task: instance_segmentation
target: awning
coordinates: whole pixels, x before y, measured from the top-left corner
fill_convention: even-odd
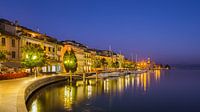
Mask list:
[[[20,62],[2,62],[4,63],[0,63],[4,66],[10,68],[20,68],[21,66]]]

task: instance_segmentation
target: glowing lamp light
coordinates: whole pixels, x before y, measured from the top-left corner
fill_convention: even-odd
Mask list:
[[[34,55],[32,58],[34,60],[38,57]]]
[[[26,58],[29,58],[28,54],[26,54]]]
[[[68,60],[67,60],[63,62],[66,64],[68,64],[72,62]]]

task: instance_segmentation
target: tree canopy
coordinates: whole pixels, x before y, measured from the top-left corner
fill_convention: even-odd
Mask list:
[[[92,67],[95,68],[100,68],[101,66],[101,61],[99,59],[95,59],[92,64]]]
[[[112,67],[115,68],[119,68],[119,62],[117,61],[113,62],[112,63]]]
[[[105,67],[109,64],[108,63],[105,58],[102,58],[100,61],[102,66]]]
[[[39,46],[27,45],[29,46],[24,46],[22,49],[22,59],[21,63],[23,67],[30,68],[32,69],[34,67],[40,67],[45,65],[46,61],[46,57],[43,49]]]
[[[0,62],[4,61],[5,59],[6,61],[6,53],[2,51],[0,51]]]
[[[71,51],[66,51],[63,58],[63,61],[65,69],[67,72],[71,71],[72,73],[76,71],[77,69],[77,59],[73,50],[69,50]]]

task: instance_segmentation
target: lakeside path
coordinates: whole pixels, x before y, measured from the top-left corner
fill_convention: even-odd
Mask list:
[[[36,78],[33,76],[22,78],[7,80],[0,80],[0,112],[17,112],[17,103],[18,95],[22,87],[23,89],[24,85],[28,85],[40,79],[48,77],[52,77],[55,75],[46,75],[48,76],[43,75],[45,76],[40,76]],[[69,77],[69,75],[66,75],[60,74],[56,76],[65,76]],[[77,76],[75,75],[71,75],[75,77]]]
[[[8,80],[4,80],[0,81],[0,112],[15,112],[17,109],[17,98],[19,90],[25,85],[32,82],[33,81],[43,78],[41,77],[37,78],[31,77],[25,77],[27,78],[23,78]]]
[[[23,78],[8,80],[0,80],[0,112],[17,112],[17,99],[20,89],[24,87],[24,85],[28,85],[38,80],[46,77],[51,77],[55,75],[49,75],[47,76],[41,76],[36,78],[33,76]],[[56,76],[65,76],[69,77],[69,74],[60,74],[58,75]],[[71,75],[74,77],[79,77],[79,75]]]

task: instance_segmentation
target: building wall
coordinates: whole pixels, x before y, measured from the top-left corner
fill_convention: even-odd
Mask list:
[[[43,72],[53,72],[62,71],[62,69],[60,61],[62,61],[60,57],[61,57],[61,53],[62,45],[53,42],[49,42],[44,38],[47,38],[45,35],[29,30],[23,28],[19,26],[2,23],[0,23],[0,29],[7,33],[9,33],[10,34],[6,35],[1,34],[0,39],[0,46],[1,50],[6,50],[8,51],[10,55],[7,55],[8,61],[16,61],[20,62],[23,56],[21,48],[31,44],[34,45],[40,45],[44,50],[44,46],[46,46],[46,51],[45,49],[46,54],[49,58],[50,65],[44,66],[42,70],[46,70]],[[2,46],[2,38],[5,38],[5,42],[6,42],[5,46]],[[16,41],[15,42],[15,46],[13,48],[12,44],[12,40]],[[15,52],[15,58],[13,58],[12,53]],[[15,36],[10,36],[12,35],[17,35]],[[48,50],[50,47],[50,51]],[[44,39],[39,39],[42,38]]]
[[[77,59],[77,65],[78,63],[77,72],[80,73],[84,72],[85,60],[85,55],[84,50],[76,46],[65,44],[63,47],[62,51],[61,52],[61,57],[63,60],[63,57],[66,51],[71,50],[73,50]]]
[[[9,61],[19,61],[20,57],[19,59],[19,50],[18,52],[19,48],[19,38],[12,36],[1,34],[0,35],[0,50],[8,52],[8,56],[7,54],[6,57]],[[5,44],[4,46],[2,42],[4,38],[5,40]]]
[[[85,52],[84,64],[85,62],[84,66],[84,71],[87,72],[91,72],[92,70],[92,55],[88,50],[87,52]]]
[[[105,58],[108,63],[108,64],[107,68],[111,68],[112,61],[113,62],[118,61],[121,69],[124,62],[124,56],[120,54],[113,54],[112,51],[104,50],[90,50],[85,46],[79,43],[75,43],[71,42],[71,44],[66,44],[62,45],[63,43],[62,44],[58,44],[58,42],[53,42],[48,40],[50,36],[47,36],[38,32],[31,30],[13,23],[5,23],[0,21],[0,29],[6,31],[3,33],[9,32],[9,35],[1,33],[0,38],[0,49],[3,50],[7,50],[11,55],[7,55],[8,61],[16,61],[20,62],[23,56],[21,48],[31,44],[36,45],[36,44],[41,46],[44,50],[48,58],[49,65],[42,67],[42,71],[45,72],[52,72],[57,71],[64,72],[63,57],[65,52],[70,49],[73,49],[77,58],[78,67],[77,70],[78,73],[87,72],[91,72],[92,70],[92,64],[96,58],[100,60],[104,58]],[[6,42],[5,46],[2,46],[2,38],[5,38],[5,42]],[[15,46],[13,48],[12,44],[12,40],[16,41],[15,42]],[[15,58],[12,57],[12,51],[13,52],[15,52]],[[101,69],[106,69],[102,67],[101,67]],[[14,35],[16,36],[11,36]]]

